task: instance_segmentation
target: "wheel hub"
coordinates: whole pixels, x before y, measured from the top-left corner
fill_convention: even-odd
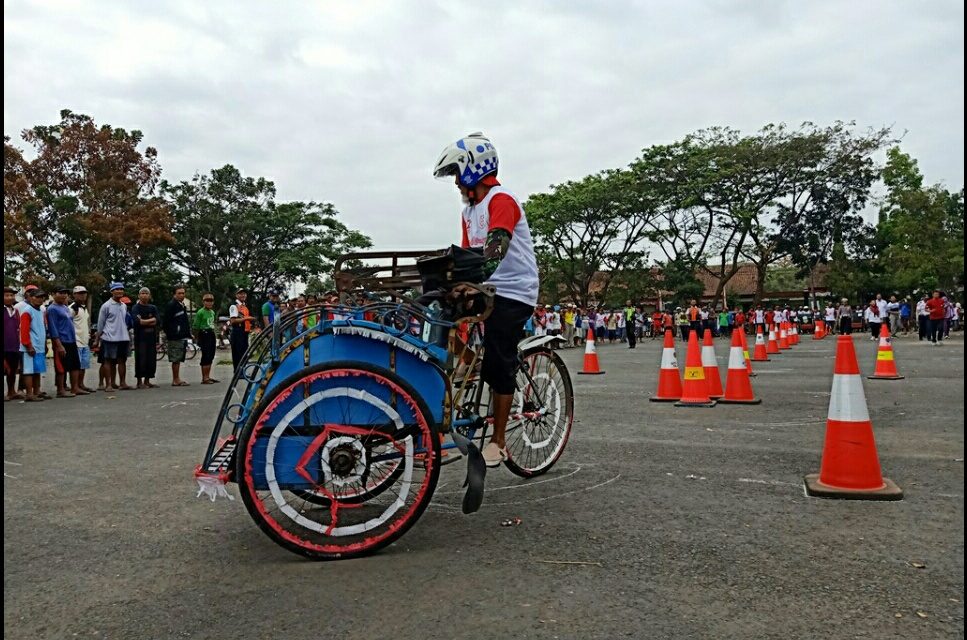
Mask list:
[[[330,452],[329,464],[332,472],[335,476],[345,477],[350,475],[355,468],[357,459],[353,447],[341,446]]]

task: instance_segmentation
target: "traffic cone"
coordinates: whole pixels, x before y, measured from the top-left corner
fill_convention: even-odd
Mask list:
[[[795,323],[790,323],[791,337],[791,345],[795,345],[799,344],[799,338],[798,325]]]
[[[723,391],[720,374],[715,353],[711,330],[706,328],[704,334],[703,345],[701,351],[702,364],[707,385],[709,398],[713,399],[722,397]]]
[[[837,341],[837,351],[820,473],[804,476],[806,493],[811,496],[846,499],[902,500],[902,491],[893,481],[882,477],[872,428],[852,337],[840,336]]]
[[[888,323],[883,323],[880,331],[878,348],[874,374],[867,377],[870,379],[885,379],[896,380],[903,379],[904,376],[899,375],[896,367]]]
[[[778,344],[775,324],[771,324],[769,330],[768,340],[767,345],[767,354],[780,354],[779,346]]]
[[[813,340],[818,340],[823,338],[824,329],[825,325],[824,320],[816,319],[814,325],[814,329]]]
[[[748,373],[750,377],[755,377],[756,375],[753,371],[746,337],[744,329],[740,327],[741,328],[737,328],[740,334],[742,348],[743,352],[744,360],[746,364]]]
[[[757,326],[756,341],[752,360],[757,361],[769,361],[769,359],[762,328],[761,326]]]
[[[778,344],[778,348],[781,350],[788,350],[790,347],[788,339],[788,335],[786,327],[786,323],[784,321],[779,323]]]
[[[725,403],[750,404],[760,404],[761,400],[754,397],[750,379],[742,349],[742,339],[734,335],[730,351],[725,392],[724,397],[718,402]]]
[[[578,372],[579,375],[601,375],[606,373],[600,369],[598,358],[596,351],[594,332],[593,328],[589,327],[586,343],[584,358],[583,370]]]
[[[661,402],[678,401],[682,395],[682,382],[675,351],[675,340],[673,330],[666,328],[658,382],[657,394],[649,398],[652,402]]]
[[[675,406],[704,407],[713,407],[716,403],[709,397],[707,382],[705,378],[701,352],[698,341],[697,331],[692,330],[689,335],[682,396],[680,401]]]

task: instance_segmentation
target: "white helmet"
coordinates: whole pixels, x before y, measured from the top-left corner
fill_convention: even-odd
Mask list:
[[[457,175],[462,186],[473,189],[485,176],[496,173],[498,168],[498,158],[496,150],[492,143],[480,132],[474,132],[448,146],[441,154],[435,166],[433,174],[437,179],[443,179]]]

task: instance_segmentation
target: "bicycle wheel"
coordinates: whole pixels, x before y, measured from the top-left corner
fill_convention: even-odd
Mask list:
[[[156,361],[160,361],[167,356],[166,345],[159,341],[156,345]]]
[[[439,439],[425,403],[408,383],[391,371],[362,362],[334,362],[316,365],[292,375],[276,387],[253,412],[242,433],[236,473],[243,501],[256,523],[272,539],[286,549],[312,559],[334,559],[369,554],[393,542],[414,524],[428,505],[439,476]]]
[[[506,435],[506,445],[508,457],[504,464],[514,473],[523,477],[533,477],[547,472],[561,456],[571,433],[574,407],[573,390],[569,374],[563,362],[557,354],[545,348],[539,348],[522,353],[522,368],[517,375],[517,385]]]
[[[186,360],[193,360],[198,353],[199,349],[197,345],[193,342],[189,342],[186,347]]]

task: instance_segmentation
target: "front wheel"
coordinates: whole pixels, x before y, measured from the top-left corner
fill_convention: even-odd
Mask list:
[[[522,353],[522,365],[517,375],[517,385],[506,434],[506,445],[508,457],[504,464],[514,473],[523,477],[532,477],[546,473],[561,456],[571,433],[574,407],[573,388],[567,368],[559,356],[551,350],[542,347]]]
[[[279,384],[255,409],[242,432],[236,472],[242,498],[251,516],[267,535],[284,548],[312,559],[334,559],[365,555],[392,543],[415,523],[429,503],[438,479],[440,463],[439,441],[430,413],[422,399],[408,383],[391,371],[362,362],[330,362],[301,370]]]

